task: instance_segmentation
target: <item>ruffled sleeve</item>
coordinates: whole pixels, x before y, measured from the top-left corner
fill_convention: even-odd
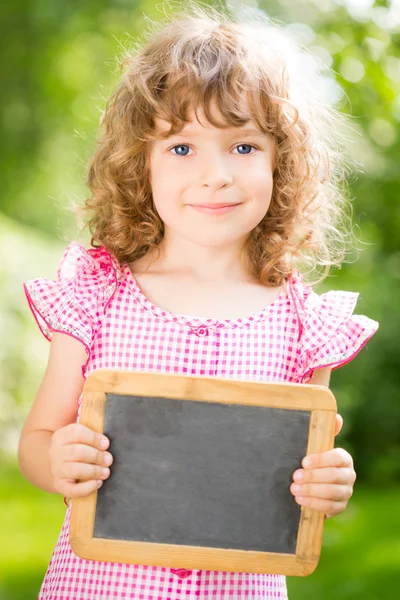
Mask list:
[[[73,241],[65,250],[58,267],[56,280],[40,278],[29,280],[23,283],[25,293],[31,310],[43,335],[50,341],[54,332],[60,332],[68,334],[82,342],[86,349],[88,356],[86,364],[82,368],[83,375],[89,359],[92,345],[103,315],[116,289],[120,275],[118,261],[103,247],[86,250],[79,242]]]
[[[309,285],[303,283],[300,273],[296,271],[291,278],[290,285],[298,316],[300,327],[298,345],[298,372],[297,382],[305,383],[310,380],[315,369],[329,366],[333,370],[347,363],[355,357],[377,330],[379,326],[378,322],[363,315],[357,315],[353,314],[360,293],[341,291],[332,291],[319,295],[315,293]]]

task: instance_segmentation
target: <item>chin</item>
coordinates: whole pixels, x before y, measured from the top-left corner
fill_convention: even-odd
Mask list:
[[[222,238],[221,235],[217,235],[207,236],[204,235],[200,236],[192,236],[190,239],[191,242],[199,246],[206,248],[224,248],[224,247],[242,243],[243,241],[243,236],[237,237]]]

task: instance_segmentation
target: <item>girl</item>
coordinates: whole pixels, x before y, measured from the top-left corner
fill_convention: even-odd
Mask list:
[[[105,131],[88,173],[91,196],[86,202],[93,248],[87,249],[75,240],[65,249],[55,281],[37,278],[23,284],[28,302],[43,334],[51,341],[48,366],[21,435],[19,457],[21,471],[35,486],[73,499],[90,494],[109,476],[113,458],[108,439],[79,424],[79,409],[84,378],[97,369],[119,369],[268,381],[328,384],[331,370],[351,361],[379,326],[367,317],[353,315],[358,294],[336,290],[318,296],[301,275],[300,268],[312,275],[318,267],[340,264],[344,199],[339,182],[344,170],[338,143],[338,114],[319,100],[313,89],[295,78],[305,54],[289,45],[289,39],[269,23],[240,21],[227,14],[191,6],[155,31],[142,49],[123,60],[123,79],[108,101],[103,120]],[[287,598],[284,576],[179,569],[87,561],[74,556],[69,543],[70,506],[38,598],[45,599],[97,599],[123,598],[151,600],[211,597],[215,599]],[[351,456],[341,449],[305,457],[302,468],[295,472],[291,491],[297,503],[333,516],[343,511],[351,495],[355,476]],[[336,433],[341,430],[342,420],[338,415]]]

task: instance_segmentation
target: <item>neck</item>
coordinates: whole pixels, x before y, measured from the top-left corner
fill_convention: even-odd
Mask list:
[[[150,269],[154,271],[172,272],[205,281],[239,280],[244,281],[252,279],[245,269],[243,262],[243,245],[236,244],[231,246],[219,247],[207,247],[195,245],[186,240],[176,240],[172,243],[164,239],[154,253],[143,258],[138,266],[140,271]]]

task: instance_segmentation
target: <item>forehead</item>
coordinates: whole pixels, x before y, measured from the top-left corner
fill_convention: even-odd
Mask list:
[[[180,134],[184,133],[188,135],[193,134],[206,134],[216,129],[222,133],[228,134],[239,129],[240,131],[254,134],[265,135],[257,126],[255,122],[249,117],[248,122],[243,125],[238,126],[227,123],[220,111],[215,102],[212,102],[209,109],[212,118],[216,125],[209,122],[202,107],[198,107],[196,111],[192,108],[188,109],[186,117],[188,122],[185,123],[179,133]],[[156,134],[168,134],[171,128],[171,122],[156,117],[154,122]]]

